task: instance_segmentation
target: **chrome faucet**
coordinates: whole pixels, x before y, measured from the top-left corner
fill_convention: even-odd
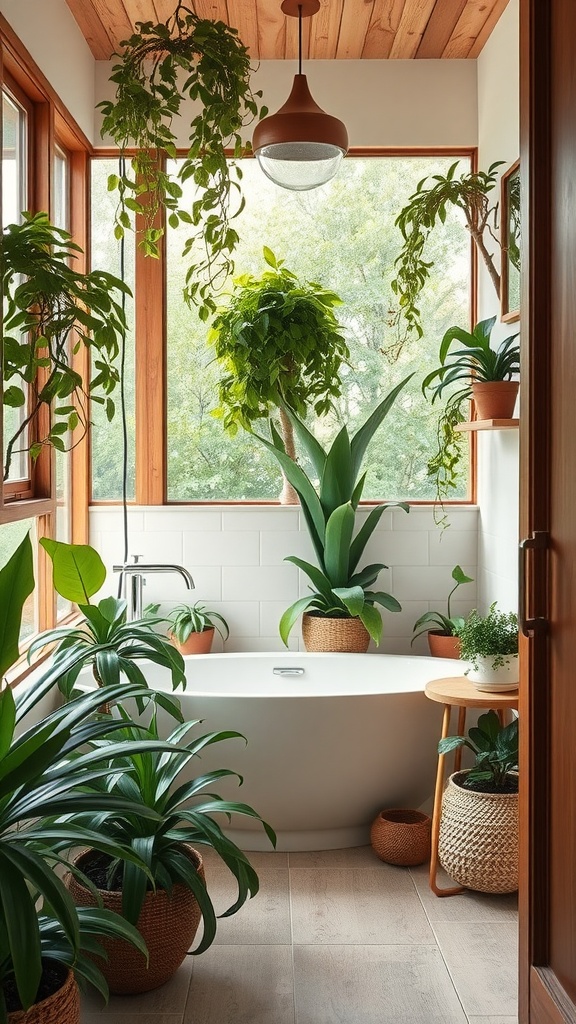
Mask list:
[[[113,571],[120,573],[121,581],[121,591],[127,602],[127,621],[133,621],[142,617],[142,604],[144,577],[151,573],[176,573],[182,576],[188,590],[194,589],[194,582],[192,576],[185,567],[175,564],[160,564],[139,562],[140,555],[133,555],[134,562],[113,566]]]

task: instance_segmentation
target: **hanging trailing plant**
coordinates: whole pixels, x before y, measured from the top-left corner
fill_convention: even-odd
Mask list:
[[[433,263],[424,259],[428,239],[438,222],[444,223],[448,206],[455,206],[463,211],[466,227],[485,265],[498,297],[500,296],[500,277],[486,243],[486,231],[501,245],[495,233],[498,203],[491,203],[491,194],[497,183],[497,169],[504,162],[500,161],[491,164],[487,171],[477,171],[455,176],[459,161],[455,161],[445,175],[437,174],[432,176],[433,185],[428,184],[428,177],[422,179],[395,221],[403,236],[403,246],[395,262],[396,277],[390,284],[400,306],[400,315],[405,318],[408,334],[414,331],[419,338],[423,333],[418,306],[419,297],[429,277]]]
[[[135,33],[121,44],[123,49],[109,79],[117,85],[115,99],[98,104],[103,113],[102,135],[111,137],[123,153],[135,148],[136,152],[131,158],[131,173],[110,176],[108,188],[119,192],[115,231],[117,239],[133,226],[134,216],[141,215],[142,227],[138,224],[139,244],[146,255],[157,257],[163,229],[158,224],[158,212],[165,209],[170,227],[189,225],[192,231],[184,246],[183,256],[191,254],[193,261],[186,272],[185,299],[197,305],[203,321],[216,309],[212,295],[233,271],[233,253],[239,237],[230,222],[243,208],[240,167],[228,164],[226,151],[231,149],[235,158],[244,155],[248,148],[241,139],[241,129],[256,117],[265,117],[267,109],[258,105],[261,92],[253,93],[250,84],[251,67],[248,52],[234,29],[222,22],[202,19],[180,1],[173,15],[164,23],[137,22]],[[194,115],[190,123],[189,148],[176,173],[166,170],[165,161],[177,158],[177,138],[172,126],[185,101],[194,101]],[[190,209],[182,209],[183,184],[191,179],[197,189]]]
[[[131,294],[129,288],[121,281],[103,270],[84,274],[74,269],[74,262],[82,251],[67,232],[51,224],[46,213],[24,213],[21,223],[9,225],[2,234],[2,289],[4,301],[3,339],[3,405],[26,410],[16,428],[5,444],[4,479],[8,477],[13,456],[18,451],[29,451],[34,461],[46,444],[64,452],[66,434],[81,428],[74,436],[74,445],[85,435],[89,422],[88,401],[104,404],[109,421],[116,411],[112,395],[120,376],[115,363],[126,324],[120,293]],[[90,349],[94,377],[86,384],[72,365],[73,354],[83,345]],[[42,431],[41,409],[49,410],[46,430]]]

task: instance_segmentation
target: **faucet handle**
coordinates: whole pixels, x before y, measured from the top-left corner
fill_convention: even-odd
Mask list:
[[[135,563],[136,565],[143,556],[140,554],[134,554],[130,556],[129,556],[133,561],[134,565]]]

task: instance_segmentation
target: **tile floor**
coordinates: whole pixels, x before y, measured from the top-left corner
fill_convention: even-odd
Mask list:
[[[232,918],[219,920],[216,943],[199,958],[190,957],[165,987],[140,997],[113,997],[104,1009],[99,999],[85,998],[81,1024],[516,1024],[516,897],[469,893],[441,900],[429,892],[426,867],[409,870],[382,864],[369,847],[316,853],[257,853],[249,855],[261,879],[260,894]],[[206,868],[208,883],[218,913],[231,904],[233,892],[226,867],[208,854]]]

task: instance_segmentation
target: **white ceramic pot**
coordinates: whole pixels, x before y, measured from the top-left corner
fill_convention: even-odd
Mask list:
[[[505,656],[503,665],[493,668],[494,656],[480,657],[476,658],[477,670],[473,667],[466,671],[467,677],[478,690],[486,692],[501,692],[516,689],[519,681],[519,673],[518,654]]]

